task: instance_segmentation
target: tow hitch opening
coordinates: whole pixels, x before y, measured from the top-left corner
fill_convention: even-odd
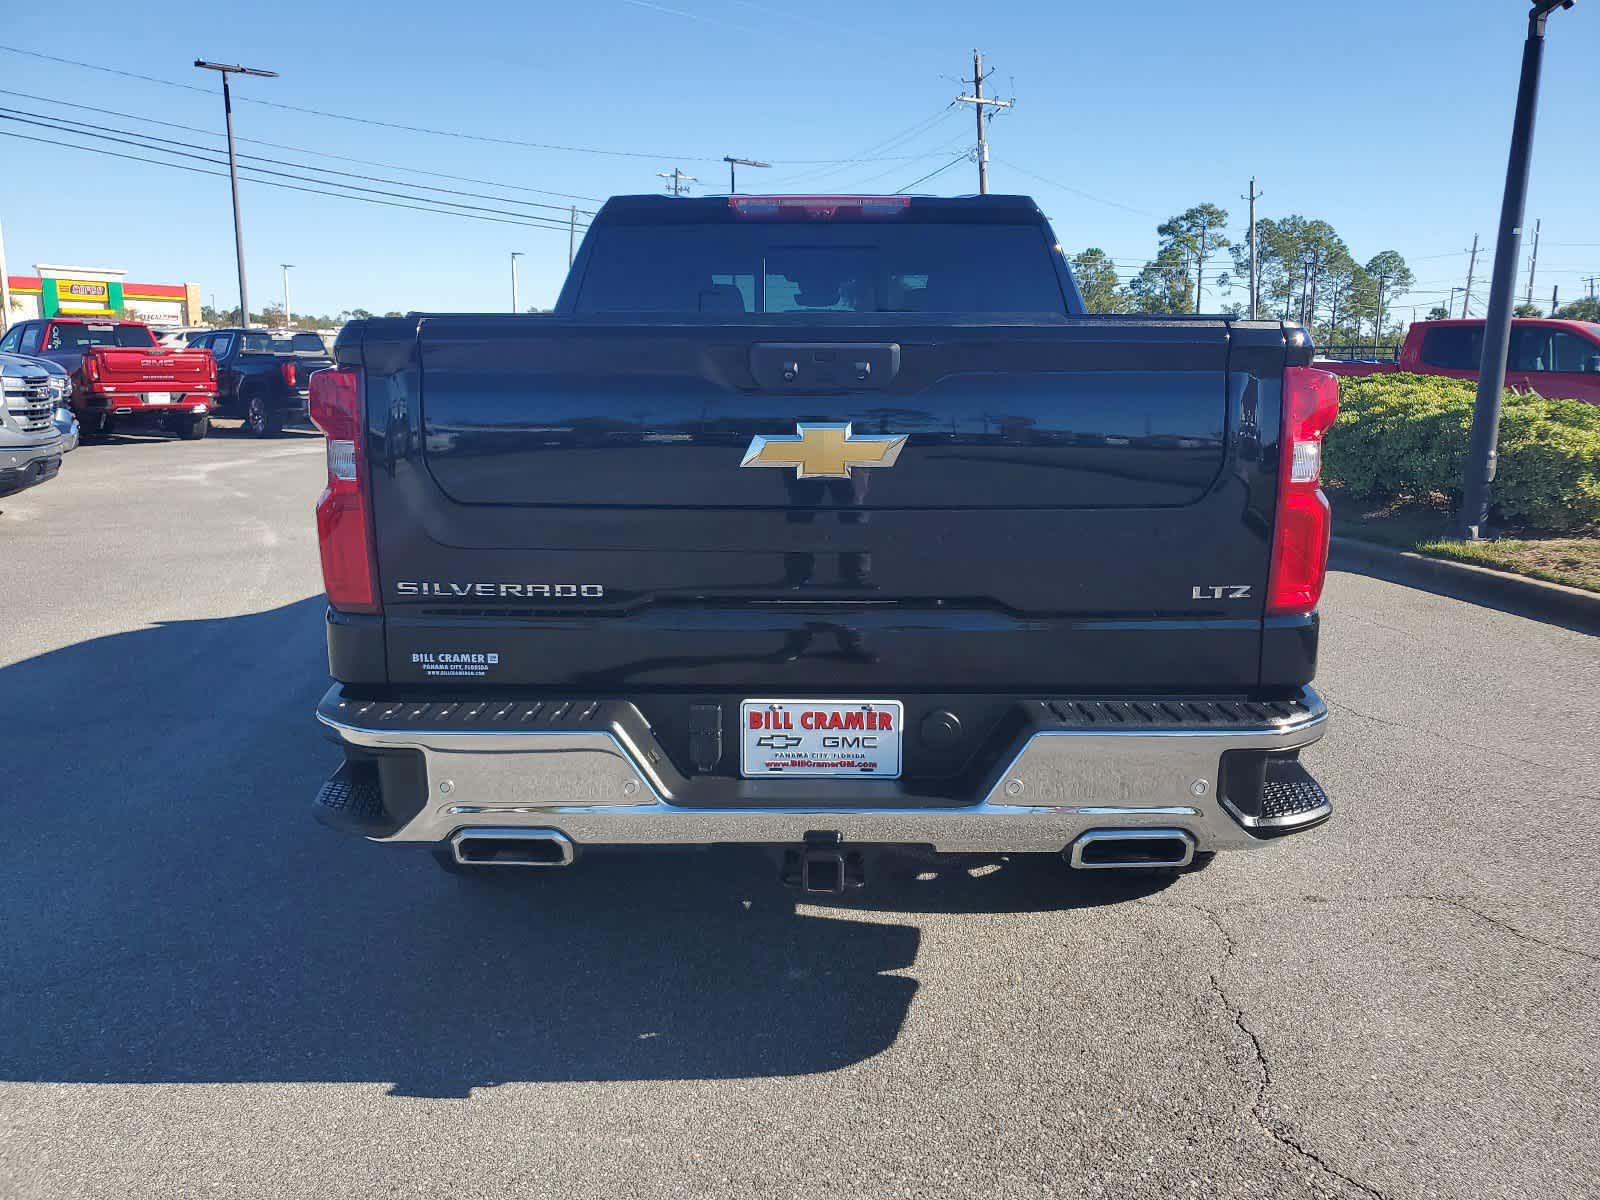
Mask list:
[[[862,887],[865,881],[864,860],[860,851],[846,851],[841,845],[841,836],[836,833],[808,835],[802,848],[784,850],[781,874],[783,883],[806,893],[840,895],[848,888]]]

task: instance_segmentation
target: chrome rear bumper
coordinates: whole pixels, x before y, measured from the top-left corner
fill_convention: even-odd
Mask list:
[[[555,829],[578,847],[799,843],[815,832],[837,833],[845,842],[926,846],[942,852],[1058,853],[1091,829],[1182,829],[1200,852],[1260,846],[1266,836],[1320,824],[1332,810],[1325,799],[1295,814],[1250,817],[1229,801],[1222,755],[1230,751],[1261,751],[1283,760],[1322,737],[1328,716],[1322,700],[1308,688],[1293,704],[1228,706],[1243,719],[1208,719],[1149,726],[1105,725],[1091,715],[1119,702],[1027,702],[1043,714],[976,789],[969,803],[908,803],[897,782],[844,780],[850,803],[829,802],[830,781],[745,781],[736,806],[683,803],[693,783],[676,774],[642,723],[607,718],[606,702],[562,702],[556,718],[529,729],[517,719],[520,702],[451,703],[346,700],[335,688],[319,707],[318,718],[355,762],[404,756],[415,793],[406,803],[382,800],[387,823],[360,830],[376,841],[442,843],[464,829],[480,827]],[[1074,717],[1092,705],[1089,721],[1046,720],[1052,710]],[[349,809],[350,784],[343,779],[336,808]]]

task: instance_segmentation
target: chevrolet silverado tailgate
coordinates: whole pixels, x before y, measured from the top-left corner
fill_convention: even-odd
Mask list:
[[[625,688],[737,687],[772,696],[805,689],[994,688],[1253,686],[1258,680],[1275,477],[1271,467],[1284,343],[1280,327],[1191,318],[946,318],[860,313],[847,320],[677,321],[549,317],[424,317],[365,356],[377,551],[391,680],[430,680],[440,653],[494,656],[479,682]]]

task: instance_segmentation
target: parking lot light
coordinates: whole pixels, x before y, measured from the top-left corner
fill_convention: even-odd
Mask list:
[[[250,328],[250,314],[242,236],[239,195],[229,79],[231,73],[270,78],[279,77],[277,72],[234,64],[221,64],[198,59],[194,61],[194,67],[216,71],[221,75],[226,128],[240,298],[240,323],[243,328]]]

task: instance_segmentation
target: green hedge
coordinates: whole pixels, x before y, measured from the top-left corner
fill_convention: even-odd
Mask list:
[[[1476,383],[1442,376],[1391,374],[1341,379],[1340,416],[1325,445],[1325,479],[1360,498],[1381,501],[1446,499],[1459,507],[1461,474],[1468,445]],[[1539,532],[1575,532],[1600,528],[1600,406],[1509,391],[1505,394],[1500,428],[1498,476],[1491,491],[1501,523]]]

